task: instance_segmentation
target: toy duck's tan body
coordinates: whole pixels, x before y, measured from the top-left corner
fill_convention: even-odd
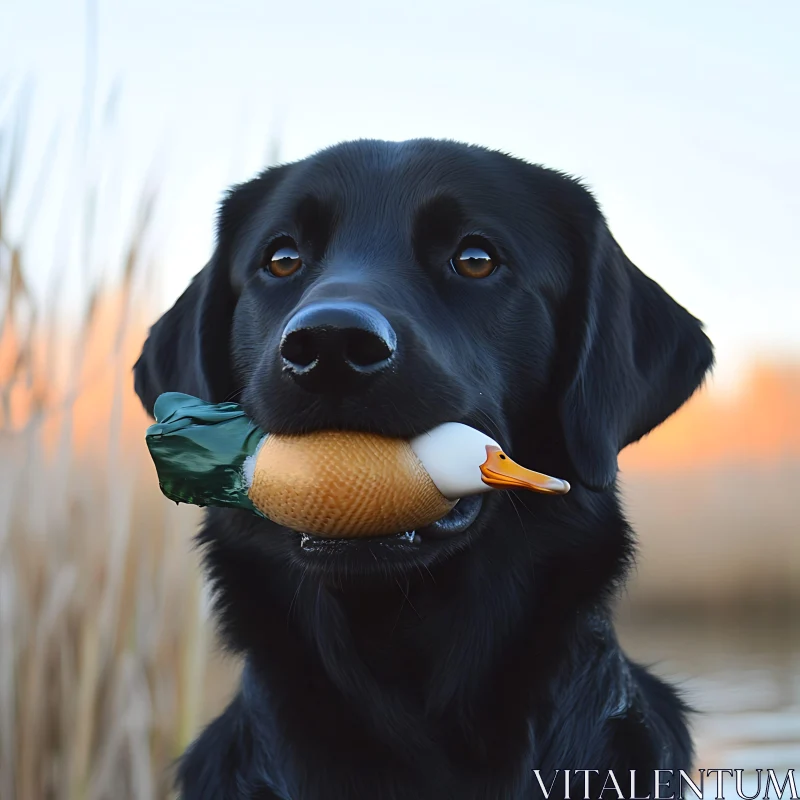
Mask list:
[[[256,507],[275,522],[303,532],[330,537],[357,537],[390,534],[425,526],[443,517],[455,504],[440,492],[407,441],[359,433],[319,432],[296,437],[268,436],[257,454],[252,483],[248,494]]]

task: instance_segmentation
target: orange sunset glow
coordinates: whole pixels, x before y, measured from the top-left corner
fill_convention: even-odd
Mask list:
[[[690,401],[661,426],[639,442],[626,448],[620,456],[620,467],[629,471],[681,470],[735,463],[774,465],[789,459],[800,457],[800,365],[792,363],[755,363],[743,374],[736,390],[729,395],[714,389],[713,382],[699,391]]]

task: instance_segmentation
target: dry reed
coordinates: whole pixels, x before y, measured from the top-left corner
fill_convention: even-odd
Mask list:
[[[104,277],[89,290],[79,325],[60,322],[52,308],[42,314],[26,279],[25,240],[14,241],[6,223],[15,202],[24,125],[0,126],[0,290],[3,302],[0,320],[0,796],[5,800],[147,799],[170,796],[170,766],[209,715],[225,700],[236,665],[214,658],[197,558],[190,545],[199,517],[195,509],[176,508],[161,496],[141,438],[146,420],[132,392],[130,368],[145,330],[132,313],[143,304],[135,289],[145,265],[139,245],[146,236],[152,210],[151,195],[146,196],[121,264],[111,265],[112,281]]]

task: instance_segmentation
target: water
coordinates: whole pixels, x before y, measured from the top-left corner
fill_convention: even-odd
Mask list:
[[[756,769],[774,769],[781,784],[788,769],[794,769],[800,790],[800,618],[784,615],[784,621],[748,622],[729,617],[640,621],[621,619],[618,629],[621,642],[631,657],[652,667],[655,672],[680,688],[688,702],[699,712],[692,719],[697,755],[695,767],[706,769],[745,769],[744,793],[754,794],[758,787]],[[715,797],[716,777],[707,777],[704,797]],[[724,797],[737,797],[732,778],[725,777]],[[767,780],[765,771],[759,796],[763,798]],[[770,797],[777,796],[770,788]]]

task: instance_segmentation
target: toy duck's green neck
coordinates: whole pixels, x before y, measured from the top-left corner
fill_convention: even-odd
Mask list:
[[[171,392],[160,395],[154,406],[155,423],[147,429],[146,442],[156,467],[162,492],[173,501],[201,506],[222,506],[246,509],[259,514],[247,495],[248,487],[244,471],[245,461],[253,454],[266,435],[245,413],[240,405],[233,403],[211,404],[190,395]]]

